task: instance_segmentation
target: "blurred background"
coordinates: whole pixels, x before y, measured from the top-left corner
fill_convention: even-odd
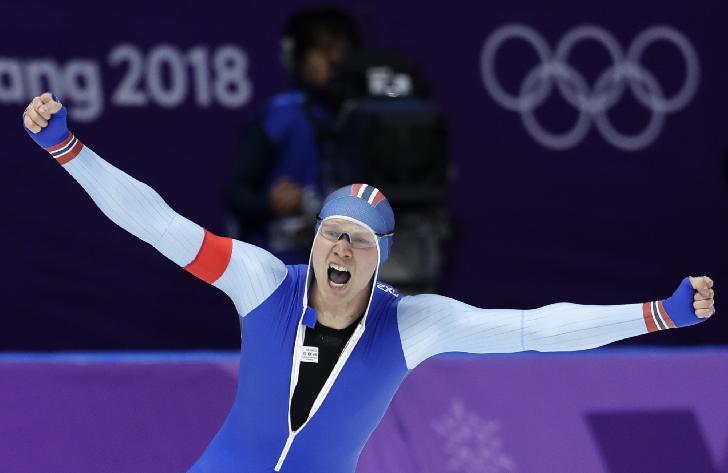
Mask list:
[[[29,429],[13,449],[54,438],[88,403],[61,415],[58,407],[91,392],[78,378],[105,386],[120,399],[151,399],[138,390],[155,389],[158,397],[182,385],[187,396],[165,414],[148,405],[160,437],[173,429],[196,432],[180,441],[142,442],[135,455],[127,455],[131,439],[158,438],[152,431],[118,436],[66,459],[75,471],[182,471],[201,451],[224,417],[235,386],[234,354],[241,340],[234,307],[224,294],[193,277],[105,218],[76,182],[26,136],[21,127],[21,113],[33,96],[52,89],[68,107],[70,130],[106,160],[157,190],[176,211],[214,232],[254,241],[295,262],[297,244],[308,249],[316,207],[327,191],[349,182],[369,181],[390,197],[398,217],[393,256],[381,277],[406,293],[437,292],[479,307],[528,309],[563,301],[584,304],[620,304],[667,298],[686,275],[710,275],[718,292],[728,276],[728,121],[728,68],[724,52],[727,8],[723,1],[640,3],[630,2],[437,2],[330,1],[351,16],[351,25],[334,19],[319,37],[291,19],[303,8],[321,6],[319,2],[239,3],[221,1],[161,3],[131,1],[118,5],[78,1],[3,4],[0,37],[0,134],[4,171],[0,176],[0,242],[5,249],[0,346],[4,353],[0,418],[9,437],[29,419],[57,430]],[[362,456],[361,471],[711,471],[728,466],[726,393],[728,318],[721,316],[719,295],[716,316],[702,325],[625,340],[576,360],[562,355],[495,357],[490,369],[463,358],[428,361],[403,387],[383,423]],[[584,395],[562,406],[563,418],[538,421],[526,410],[506,421],[497,413],[514,409],[483,380],[497,375],[502,393],[539,392],[528,380],[542,372],[561,373],[565,381],[543,385],[555,402],[580,385]],[[678,432],[695,445],[676,453],[684,462],[646,463],[629,470],[630,445],[616,442],[620,429],[648,438],[659,432]],[[429,404],[431,440],[416,441],[420,416],[406,414],[422,395],[449,375],[453,392]],[[583,451],[565,457],[526,449],[548,438],[555,422],[565,424],[573,413],[575,426],[565,445],[549,444],[548,452],[583,442]],[[2,471],[49,471],[65,448],[44,456],[0,453]],[[453,426],[467,426],[475,446],[454,445]],[[654,401],[653,392],[669,392],[659,412],[641,410]],[[696,407],[687,384],[713,397]],[[119,425],[101,404],[93,415]],[[215,415],[177,415],[203,406]],[[61,386],[63,395],[50,404],[46,395]],[[624,389],[606,398],[602,389],[617,385]],[[532,436],[521,440],[530,418]],[[140,416],[139,404],[124,408]]]

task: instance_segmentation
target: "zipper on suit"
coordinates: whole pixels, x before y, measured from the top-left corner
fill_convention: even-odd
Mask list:
[[[295,431],[291,430],[290,416],[291,402],[292,394],[289,398],[288,420],[289,428],[289,434],[283,449],[275,466],[274,471],[279,472],[294,440],[296,436],[308,423],[315,414],[321,405],[331,389],[335,381],[362,335],[365,327],[360,323],[356,328],[350,339],[347,342],[342,353],[314,402],[308,417],[304,423]],[[298,381],[301,354],[305,329],[305,325],[299,324],[294,352],[293,363],[292,383],[291,393]]]

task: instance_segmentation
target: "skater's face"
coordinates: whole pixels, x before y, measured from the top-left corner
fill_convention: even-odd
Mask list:
[[[352,299],[365,293],[367,297],[371,281],[378,263],[377,238],[372,231],[361,225],[347,220],[333,218],[324,220],[321,224],[314,240],[312,254],[312,263],[317,284],[323,293],[331,297],[347,299]]]

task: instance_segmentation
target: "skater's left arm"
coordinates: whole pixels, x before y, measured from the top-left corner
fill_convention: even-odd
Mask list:
[[[506,353],[532,350],[545,352],[582,350],[601,346],[619,340],[655,331],[692,325],[703,321],[715,313],[713,282],[709,277],[685,277],[671,298],[643,303],[605,306],[558,303],[531,310],[495,309],[480,309],[446,297],[432,294],[404,297],[398,305],[398,325],[403,349],[408,368],[412,369],[425,359],[445,352],[488,353]]]

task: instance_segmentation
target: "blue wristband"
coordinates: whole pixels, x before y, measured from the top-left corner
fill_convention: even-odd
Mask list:
[[[40,146],[44,148],[48,148],[56,145],[64,141],[64,139],[68,137],[69,133],[67,125],[67,109],[63,106],[60,110],[53,115],[48,122],[48,126],[44,128],[38,133],[34,133],[26,127],[24,127],[29,136]],[[53,99],[60,103],[59,99],[53,94]]]
[[[665,310],[677,327],[683,327],[696,324],[706,320],[700,318],[695,315],[693,304],[694,300],[694,290],[687,276],[682,281],[671,297],[664,300],[663,303]]]

